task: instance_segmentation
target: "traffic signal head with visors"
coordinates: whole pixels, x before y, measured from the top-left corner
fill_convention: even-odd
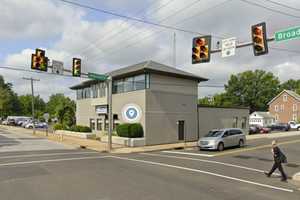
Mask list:
[[[40,49],[36,49],[36,53],[34,54],[32,54],[31,63],[31,69],[43,71],[47,72],[48,66],[48,59],[49,58],[45,57],[45,51]]]
[[[72,73],[72,75],[76,77],[80,77],[81,75],[81,59],[77,58],[73,58]]]
[[[211,36],[200,36],[202,37],[197,37],[193,39],[192,57],[192,64],[194,64],[208,62],[210,61],[211,40]]]
[[[259,24],[251,26],[251,29],[252,38],[254,54],[256,56],[267,54],[268,52],[267,38],[266,31],[266,23],[264,22]]]

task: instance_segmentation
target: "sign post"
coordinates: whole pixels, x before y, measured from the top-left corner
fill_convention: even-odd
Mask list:
[[[300,37],[300,26],[291,28],[283,30],[282,30],[275,32],[275,41],[277,42],[289,40],[294,39],[299,39]]]

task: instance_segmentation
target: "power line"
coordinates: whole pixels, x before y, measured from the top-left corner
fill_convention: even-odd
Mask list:
[[[287,5],[279,2],[276,2],[272,0],[264,0],[264,1],[272,3],[283,7],[297,11],[300,11],[300,9],[298,8],[297,8],[290,6]]]
[[[56,75],[60,76],[71,77],[76,78],[71,75],[65,75],[50,73],[38,71],[29,70],[22,68],[10,66],[0,66],[0,69],[4,69],[9,70],[19,71],[33,73],[37,73],[41,74],[41,73],[45,75]],[[191,87],[191,85],[185,84],[177,84],[165,83],[161,82],[151,81],[151,84],[158,85],[169,86],[186,87]],[[198,87],[202,87],[219,88],[224,88],[224,85],[213,84],[209,85],[210,84],[207,84],[203,85],[198,85]],[[133,82],[127,81],[123,81],[127,83],[131,83]]]
[[[251,5],[258,7],[263,8],[270,11],[275,13],[278,14],[278,13],[283,15],[292,17],[297,18],[298,18],[299,20],[300,16],[294,15],[289,13],[283,12],[283,11],[271,8],[268,7],[257,3],[246,0],[238,0],[240,1],[248,4]]]
[[[134,46],[139,43],[144,41],[160,33],[164,31],[162,30],[159,31],[155,32],[145,36],[138,40],[132,43],[127,44],[129,45],[122,46],[122,47],[115,50],[114,49],[110,51],[106,51],[105,54],[116,52],[120,53],[121,51],[119,50]],[[189,20],[194,17],[199,16],[197,15],[202,14],[210,10],[218,7],[233,0],[226,0],[222,2],[218,4],[217,4],[199,12],[195,15],[191,16],[179,21],[180,22],[174,23],[177,25],[181,24]],[[213,37],[221,39],[222,39],[226,38],[222,36],[212,35]],[[105,57],[103,54],[102,56],[98,57],[97,56],[97,60],[99,60]],[[90,59],[93,60],[94,60],[92,56]],[[139,32],[137,32],[139,33],[134,35],[137,35],[141,33]],[[168,18],[169,16],[164,19],[164,20]],[[175,12],[173,15],[176,14]]]
[[[181,28],[175,27],[169,25],[161,24],[142,19],[121,14],[94,7],[88,5],[75,2],[66,0],[59,0],[57,1],[61,1],[65,3],[80,7],[87,9],[93,10],[97,12],[106,13],[104,14],[112,15],[118,17],[123,18],[134,21],[140,22],[146,24],[172,30],[188,33],[192,34],[207,35],[202,33],[201,33],[190,30],[186,30]]]
[[[94,47],[101,42],[109,41],[109,39],[114,37],[121,33],[121,32],[128,31],[133,27],[133,25],[129,25],[131,26],[125,28],[121,30],[115,31],[112,35],[111,33],[114,29],[113,27],[110,31],[106,31],[109,33],[108,36],[109,37],[103,37],[105,38],[100,37],[100,39],[95,41],[91,43],[85,48],[76,54],[80,54],[83,53],[87,51],[91,48]],[[169,0],[169,1],[164,4],[163,4],[154,10],[154,12],[156,12],[165,7],[174,1],[176,0]],[[144,8],[138,12],[137,13],[138,15],[147,9]],[[122,27],[128,20],[127,18],[126,20],[121,23],[120,26]],[[143,17],[147,16],[145,14],[141,16]],[[146,7],[149,8],[149,5]],[[150,12],[153,13],[153,10]],[[101,43],[102,45],[103,47],[103,43]],[[136,21],[135,25],[137,23]],[[104,33],[103,35],[105,35]]]

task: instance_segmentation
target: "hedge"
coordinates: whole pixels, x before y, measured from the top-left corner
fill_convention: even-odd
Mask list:
[[[118,125],[116,131],[117,131],[117,135],[121,137],[134,138],[139,138],[143,137],[143,128],[141,124],[137,123],[130,124],[126,123],[124,124]]]
[[[91,129],[89,127],[85,126],[81,126],[79,125],[73,126],[69,128],[68,128],[65,126],[61,124],[55,124],[53,127],[54,130],[64,130],[76,132],[82,132],[86,133],[91,132]]]

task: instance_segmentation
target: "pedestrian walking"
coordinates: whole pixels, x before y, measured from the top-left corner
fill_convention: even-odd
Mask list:
[[[281,181],[287,181],[287,177],[283,169],[282,164],[283,163],[287,163],[287,159],[286,157],[277,145],[277,141],[275,140],[273,140],[272,143],[272,148],[271,150],[273,155],[274,161],[274,163],[270,171],[269,172],[265,172],[265,175],[268,177],[270,177],[274,171],[278,168],[281,174]]]

